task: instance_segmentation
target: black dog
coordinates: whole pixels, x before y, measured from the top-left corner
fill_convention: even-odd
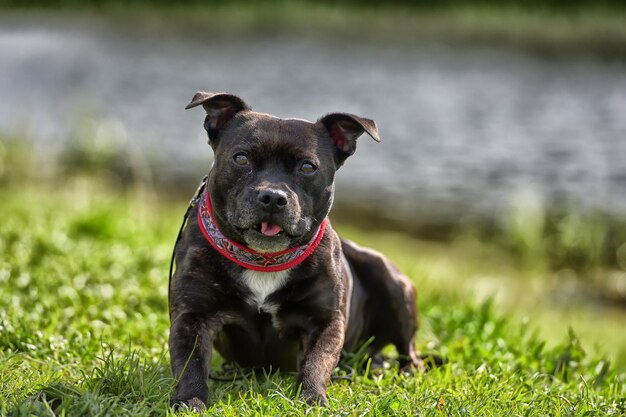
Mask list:
[[[171,330],[169,343],[173,376],[179,380],[172,404],[186,404],[195,409],[204,409],[208,396],[207,382],[211,353],[213,346],[227,360],[243,366],[297,371],[297,383],[301,385],[300,398],[309,403],[327,404],[326,386],[343,350],[353,349],[373,337],[368,353],[375,354],[387,344],[395,344],[403,367],[423,366],[414,346],[414,335],[417,329],[416,292],[409,280],[381,254],[339,238],[327,219],[333,200],[335,172],[356,149],[356,140],[364,132],[379,142],[377,127],[372,120],[345,113],[328,114],[315,123],[297,119],[283,119],[253,111],[238,97],[230,94],[198,92],[186,109],[202,105],[207,113],[204,125],[216,158],[204,189],[175,250],[177,269],[170,285],[170,304]]]

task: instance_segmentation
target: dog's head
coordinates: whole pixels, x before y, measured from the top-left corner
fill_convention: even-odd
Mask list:
[[[186,109],[202,105],[207,113],[204,124],[214,155],[214,164],[211,170],[208,184],[215,220],[222,233],[229,238],[260,252],[276,252],[308,242],[328,213],[333,201],[335,172],[356,149],[356,140],[365,131],[375,140],[380,142],[375,121],[345,113],[328,114],[314,123],[298,119],[282,119],[266,114],[253,112],[243,100],[231,94],[198,92]]]

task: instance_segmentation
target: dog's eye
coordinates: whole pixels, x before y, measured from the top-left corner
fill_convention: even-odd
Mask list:
[[[317,169],[317,167],[311,163],[309,162],[304,162],[301,166],[300,170],[304,173],[309,174],[310,174],[316,171]]]
[[[240,153],[235,154],[233,157],[234,162],[238,165],[244,166],[249,165],[249,161],[248,158],[245,153],[240,152]]]

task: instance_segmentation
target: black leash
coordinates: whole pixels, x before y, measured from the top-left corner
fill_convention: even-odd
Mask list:
[[[346,364],[339,363],[335,369],[335,372],[341,370],[346,373],[343,375],[335,373],[331,374],[331,380],[334,381],[344,380],[346,381],[353,382],[356,375],[356,370],[352,367]]]
[[[189,215],[192,210],[196,205],[202,192],[204,191],[208,177],[206,174],[201,181],[194,195],[190,201],[183,217],[183,220],[178,233],[172,252],[169,270],[168,291],[168,305],[170,301],[171,283],[174,269],[175,257],[175,252],[178,245],[182,237],[182,234],[187,223]]]
[[[265,368],[245,368],[247,369],[240,368],[234,364],[226,361],[222,366],[221,370],[217,372],[209,372],[209,379],[218,382],[231,382],[240,381],[249,378],[256,373],[266,373]],[[353,382],[356,375],[355,369],[348,365],[344,364],[338,364],[331,378],[332,381],[338,381],[343,380]],[[346,373],[342,375],[335,373],[342,371]]]

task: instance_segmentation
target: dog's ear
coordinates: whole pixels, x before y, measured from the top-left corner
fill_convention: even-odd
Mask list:
[[[204,125],[209,137],[209,143],[213,146],[215,146],[219,132],[237,113],[243,110],[249,110],[249,106],[241,99],[234,95],[226,93],[210,93],[201,91],[196,93],[189,104],[184,109],[190,109],[202,105],[207,114]]]
[[[357,138],[365,132],[377,142],[381,142],[378,132],[376,124],[373,120],[346,113],[333,113],[325,116],[319,120],[326,128],[337,150],[337,159],[339,165],[343,164],[346,158],[352,155],[356,149]]]

